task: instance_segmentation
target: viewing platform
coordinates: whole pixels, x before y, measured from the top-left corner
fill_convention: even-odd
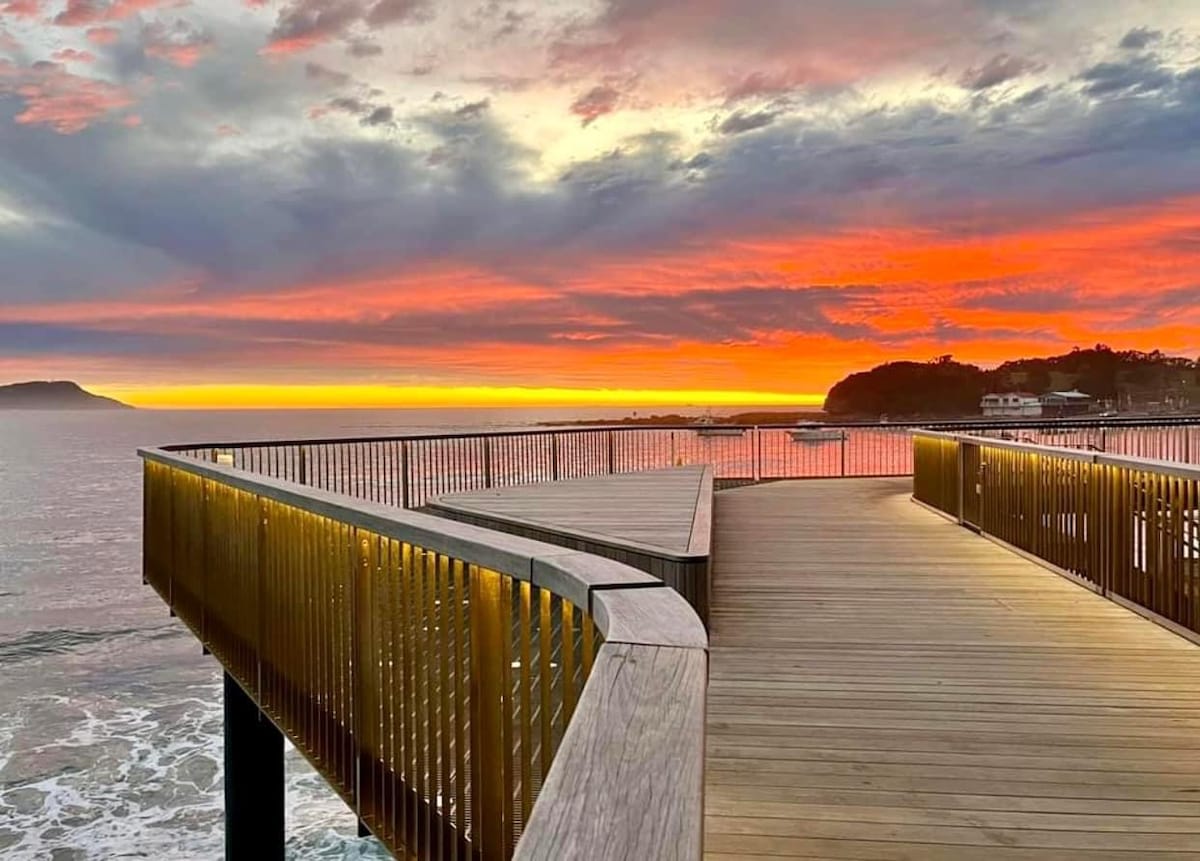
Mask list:
[[[688,439],[686,429],[542,431],[522,435],[199,446],[147,451],[146,578],[227,670],[227,798],[230,858],[281,857],[283,788],[275,769],[284,732],[341,794],[362,825],[400,858],[714,859],[761,857],[853,859],[1190,859],[1200,848],[1200,467],[1121,453],[1136,444],[1179,456],[1194,450],[1195,426],[1176,421],[1167,427],[1107,427],[1099,453],[1095,426],[1025,428],[1077,448],[1012,441],[1013,426],[931,431],[890,427],[848,426],[827,444],[777,450],[775,430],[748,429],[742,438]],[[886,473],[907,461],[911,477],[861,478]]]

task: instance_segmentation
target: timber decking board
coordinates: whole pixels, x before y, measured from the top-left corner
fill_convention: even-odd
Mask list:
[[[721,492],[715,500],[706,769],[706,851],[709,861],[770,857],[921,861],[1101,859],[1200,859],[1200,647],[910,502],[910,480],[845,479],[774,483]]]
[[[511,522],[547,530],[596,537],[620,544],[663,550],[680,555],[688,554],[704,470],[701,465],[513,486],[441,496],[428,504],[435,509],[446,509],[480,517],[496,517]]]

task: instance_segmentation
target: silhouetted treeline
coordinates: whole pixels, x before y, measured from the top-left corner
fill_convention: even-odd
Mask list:
[[[894,362],[848,376],[831,388],[825,403],[826,412],[833,416],[874,418],[883,415],[895,418],[967,416],[979,413],[979,401],[986,393],[1018,391],[1038,395],[1051,391],[1078,389],[1101,401],[1127,409],[1167,406],[1173,408],[1200,403],[1200,362],[1166,355],[1160,352],[1116,351],[1102,344],[1090,349],[1076,349],[1060,356],[1011,360],[989,370],[955,361],[948,354],[929,362]]]

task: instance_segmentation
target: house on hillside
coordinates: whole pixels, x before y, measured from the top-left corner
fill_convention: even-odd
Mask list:
[[[1016,392],[994,393],[985,395],[980,402],[981,411],[984,417],[1038,417],[1042,415],[1042,404],[1037,396],[1029,393]]]
[[[1044,416],[1058,417],[1078,415],[1088,413],[1095,404],[1094,398],[1089,394],[1076,390],[1047,393],[1040,398],[1041,412]]]

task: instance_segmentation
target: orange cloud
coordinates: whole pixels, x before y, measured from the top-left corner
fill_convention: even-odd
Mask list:
[[[1200,352],[1200,312],[1193,298],[1200,265],[1200,200],[1183,199],[1107,211],[996,235],[968,235],[899,228],[732,241],[670,254],[628,256],[567,269],[561,261],[532,261],[521,275],[446,264],[390,275],[324,281],[263,293],[211,292],[187,280],[120,300],[2,307],[0,324],[74,326],[110,333],[150,333],[168,340],[153,360],[104,358],[113,380],[197,382],[196,367],[219,384],[309,383],[322,385],[394,377],[406,385],[608,389],[790,393],[799,396],[823,391],[847,373],[897,358],[924,360],[943,353],[985,364],[1103,342],[1118,348],[1157,349],[1191,355]],[[170,345],[199,340],[198,353],[172,357]]]

